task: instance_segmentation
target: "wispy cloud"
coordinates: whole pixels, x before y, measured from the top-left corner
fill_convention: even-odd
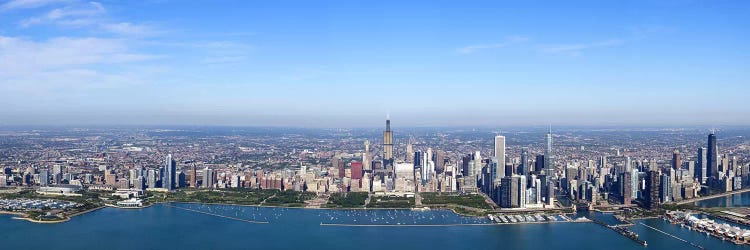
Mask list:
[[[7,34],[0,34],[0,96],[0,100],[15,96],[28,95],[50,97],[60,97],[73,92],[86,93],[88,89],[127,87],[133,84],[143,84],[159,82],[169,68],[166,64],[173,60],[188,58],[195,60],[187,63],[208,64],[224,64],[241,62],[247,59],[252,47],[248,44],[231,39],[223,40],[177,40],[165,35],[175,31],[168,31],[157,24],[145,23],[141,20],[132,20],[120,18],[110,11],[105,4],[83,0],[51,1],[31,0],[0,3],[0,11],[14,12],[21,15],[15,21],[21,29],[33,29],[37,26],[45,26],[44,29],[53,29],[66,36],[39,37]],[[236,36],[246,36],[252,33],[237,33]]]
[[[21,74],[39,70],[44,70],[52,68],[63,68],[69,66],[96,64],[104,64],[123,63],[154,59],[155,55],[134,53],[125,40],[119,39],[87,38],[72,38],[62,37],[38,41],[15,37],[8,37],[0,36],[0,53],[4,60],[0,61],[0,74]]]
[[[598,48],[614,47],[624,45],[625,41],[621,39],[612,39],[608,40],[596,42],[568,44],[548,45],[541,46],[540,48],[542,52],[551,53],[561,54],[580,55],[583,51]]]
[[[12,10],[17,9],[29,9],[42,7],[58,3],[67,2],[71,0],[13,0],[0,5],[0,11]]]
[[[191,44],[190,46],[202,50],[205,56],[201,62],[205,64],[213,64],[236,63],[246,60],[247,55],[249,54],[252,48],[251,46],[246,44],[228,41],[214,41],[212,42],[206,42]]]
[[[202,60],[202,63],[207,64],[217,64],[232,63],[244,61],[246,58],[243,56],[215,56],[211,57],[207,57]]]
[[[127,22],[121,22],[119,23],[104,23],[99,25],[102,29],[111,33],[122,35],[133,36],[148,36],[161,34],[164,32],[156,28],[149,25],[139,24],[135,24]]]
[[[504,41],[497,43],[478,44],[466,46],[461,48],[457,49],[458,53],[467,54],[473,53],[480,50],[493,49],[505,47],[510,45],[519,43],[524,42],[529,40],[529,38],[525,36],[510,36],[506,37]]]
[[[45,40],[32,40],[24,38],[0,36],[0,65],[0,84],[0,89],[9,92],[35,90],[43,92],[68,88],[112,86],[138,83],[135,79],[146,74],[140,71],[130,71],[128,66],[138,66],[145,62],[161,58],[161,55],[146,54],[138,52],[130,46],[127,40],[95,38],[91,37],[83,38],[74,38],[62,37]],[[106,71],[107,65],[118,65],[118,70],[114,72]]]
[[[111,20],[112,18],[107,15],[107,10],[101,3],[95,2],[71,2],[61,7],[53,9],[41,15],[29,17],[18,22],[19,26],[26,28],[37,25],[43,25],[47,24],[77,28],[89,28],[93,30],[106,32],[118,35],[133,36],[149,36],[164,33],[157,28],[150,25],[139,24],[128,22],[119,22]]]
[[[103,5],[97,2],[88,2],[86,3],[78,3],[51,10],[42,15],[27,18],[20,21],[19,24],[22,27],[29,27],[35,25],[50,23],[73,25],[77,26],[93,24],[94,19],[102,16],[106,11]]]

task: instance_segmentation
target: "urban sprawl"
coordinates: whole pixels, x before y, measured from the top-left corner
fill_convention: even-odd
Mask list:
[[[567,130],[556,134],[549,128],[526,131],[480,131],[469,129],[409,129],[396,137],[389,118],[381,137],[371,130],[326,129],[230,128],[178,129],[63,129],[59,132],[43,130],[11,130],[0,133],[0,197],[6,205],[17,199],[13,207],[23,210],[21,204],[54,204],[49,197],[83,203],[90,202],[121,207],[142,207],[155,202],[179,201],[336,208],[428,208],[438,204],[470,215],[507,214],[569,212],[573,210],[615,210],[625,218],[662,215],[664,210],[686,210],[696,213],[708,213],[690,205],[693,200],[743,191],[750,183],[749,148],[747,137],[732,134],[719,140],[723,132],[670,129],[644,130]],[[744,224],[746,215],[735,211],[716,216]],[[248,195],[232,200],[229,193],[253,193],[251,201]],[[219,198],[209,193],[223,193]]]

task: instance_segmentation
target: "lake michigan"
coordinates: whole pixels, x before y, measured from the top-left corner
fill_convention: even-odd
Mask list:
[[[483,226],[489,221],[485,218],[463,217],[446,210],[421,211],[399,210],[337,210],[278,208],[173,203],[169,204],[158,204],[148,208],[133,210],[106,208],[78,216],[65,223],[53,224],[39,224],[11,219],[13,215],[0,215],[0,249],[242,249],[531,249],[697,249],[686,243],[647,227],[644,224],[709,249],[750,249],[750,247],[740,246],[671,224],[661,219],[637,220],[632,228],[649,246],[644,247],[602,226],[592,223],[559,222],[555,223]],[[744,206],[750,204],[750,193],[697,202],[703,206]],[[380,226],[346,226],[350,224]]]

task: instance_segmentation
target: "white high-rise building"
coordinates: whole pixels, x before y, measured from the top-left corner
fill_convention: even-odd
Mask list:
[[[544,170],[546,174],[548,177],[552,177],[554,175],[555,171],[555,158],[553,154],[553,147],[552,149],[553,142],[553,138],[551,130],[551,126],[549,131],[546,135],[546,146],[544,156]]]
[[[370,150],[370,144],[369,140],[366,140],[364,144],[365,146],[365,150],[362,155],[363,169],[366,170],[371,170]]]
[[[639,179],[638,174],[639,172],[637,168],[632,168],[631,171],[631,199],[635,199],[638,198],[639,183]]]
[[[495,154],[494,156],[497,160],[497,173],[494,180],[499,181],[503,176],[504,178],[504,174],[500,174],[500,173],[504,173],[506,161],[505,154],[506,149],[505,138],[504,136],[499,135],[495,137],[495,145],[494,143]]]
[[[432,149],[428,148],[426,153],[425,156],[424,163],[422,166],[422,174],[421,172],[423,182],[425,182],[431,178],[429,178],[434,172],[434,163],[432,160]]]
[[[476,151],[474,155],[473,165],[474,163],[473,169],[472,176],[477,177],[478,177],[481,175],[482,163],[482,159],[480,153],[480,151]]]

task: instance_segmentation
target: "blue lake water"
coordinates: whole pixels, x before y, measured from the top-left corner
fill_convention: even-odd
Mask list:
[[[712,199],[700,201],[695,202],[694,204],[701,207],[733,207],[746,206],[750,206],[750,192],[746,192],[739,194],[735,194],[728,196],[720,197]]]
[[[699,244],[709,249],[750,249],[719,240],[658,219],[637,221],[633,229],[650,245],[646,248],[604,227],[591,223],[559,223],[483,226],[461,226],[460,224],[474,224],[489,223],[485,218],[464,217],[445,210],[424,211],[394,210],[324,210],[247,207],[223,205],[172,204],[180,208],[163,205],[137,210],[106,208],[76,217],[69,222],[57,224],[37,224],[19,220],[12,220],[10,216],[0,215],[0,249],[233,249],[466,249],[691,249],[690,245],[667,236],[641,225],[643,223]],[[434,227],[394,226],[370,227],[327,226],[320,224],[378,224],[382,225],[407,224],[427,225],[444,224],[459,224],[454,226]],[[267,224],[256,224],[180,209],[184,208],[246,220],[270,222]]]

